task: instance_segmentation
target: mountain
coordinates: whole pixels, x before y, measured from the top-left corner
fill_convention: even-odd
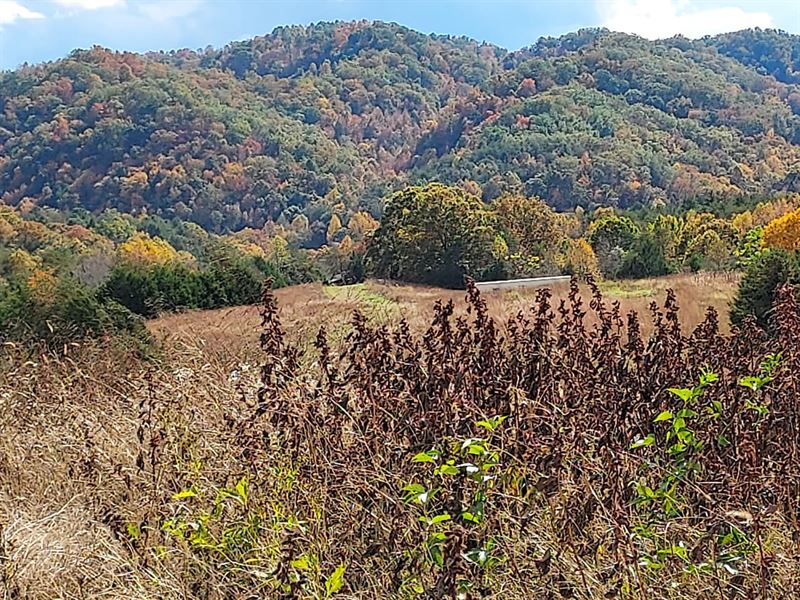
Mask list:
[[[462,37],[425,35],[394,24],[361,21],[278,28],[269,35],[215,49],[136,55],[97,48],[76,51],[65,59],[0,74],[0,201],[28,210],[36,206],[96,211],[105,208],[191,220],[215,232],[262,226],[269,221],[286,226],[303,214],[311,223],[305,245],[320,246],[333,211],[366,209],[379,217],[381,197],[400,185],[431,180],[460,184],[490,200],[509,190],[539,196],[558,209],[601,206],[640,207],[704,203],[800,189],[800,37],[781,32],[754,30],[695,40],[676,38],[656,42],[604,30],[584,30],[557,38],[543,38],[531,47],[513,52]]]
[[[759,73],[774,76],[779,82],[800,84],[800,46],[797,36],[788,35],[779,31],[754,29],[719,35],[703,39],[708,45],[717,49],[720,53],[731,57],[750,67],[754,67]]]

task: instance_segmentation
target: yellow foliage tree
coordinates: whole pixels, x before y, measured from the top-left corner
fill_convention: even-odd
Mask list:
[[[493,256],[498,259],[506,259],[509,254],[509,248],[507,243],[505,239],[500,235],[496,235],[493,242],[492,251]]]
[[[141,170],[139,171],[135,171],[128,176],[122,178],[122,185],[123,189],[128,189],[140,191],[147,187],[149,180],[147,173]]]
[[[734,216],[731,222],[734,227],[740,235],[744,235],[749,231],[755,227],[755,222],[753,214],[751,211],[747,210]]]
[[[327,235],[326,235],[328,242],[332,241],[334,236],[338,231],[342,229],[342,224],[340,219],[335,213],[331,218],[329,225],[327,229]]]
[[[52,233],[44,224],[34,221],[20,221],[17,226],[16,244],[28,250],[33,251],[41,247],[49,244],[53,237]]]
[[[0,241],[8,243],[16,234],[16,231],[13,225],[0,215]]]
[[[593,249],[587,240],[582,238],[577,240],[567,240],[566,247],[563,256],[563,271],[568,274],[597,276],[601,273],[598,260]]]
[[[765,247],[772,248],[782,248],[788,250],[800,250],[800,208],[775,219],[768,223],[764,228],[762,242]]]
[[[554,249],[559,247],[565,236],[561,219],[551,208],[538,198],[518,195],[504,195],[493,202],[492,206],[497,217],[501,228],[506,234],[506,239],[511,252],[548,259],[554,255]]]
[[[351,216],[348,223],[348,228],[353,235],[358,239],[362,238],[377,229],[379,225],[378,221],[372,217],[369,213],[362,211],[358,211]]]
[[[352,252],[354,248],[354,244],[352,239],[349,234],[344,236],[344,237],[339,244],[339,250],[344,253],[348,254]]]
[[[10,224],[15,227],[22,221],[20,214],[13,207],[4,205],[0,205],[0,217],[1,217]]]
[[[14,275],[28,276],[41,266],[41,260],[31,254],[23,249],[15,249],[10,254],[8,258],[8,263],[11,274]]]
[[[169,243],[162,239],[157,237],[153,238],[144,233],[136,233],[127,241],[121,244],[118,249],[118,255],[121,261],[132,265],[143,266],[161,265],[179,261],[180,257],[178,252]]]
[[[266,253],[268,260],[280,266],[284,265],[290,259],[289,244],[283,237],[277,236],[271,238],[268,244]]]
[[[48,304],[53,302],[55,298],[55,292],[57,285],[57,278],[49,271],[41,269],[35,269],[28,278],[28,287],[35,300],[42,304]]]

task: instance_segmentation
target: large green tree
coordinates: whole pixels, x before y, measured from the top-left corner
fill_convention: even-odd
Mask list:
[[[603,274],[612,278],[618,276],[623,266],[626,252],[630,250],[640,233],[639,228],[630,218],[613,215],[608,215],[600,218],[589,227],[589,241],[598,259]]]
[[[407,281],[457,287],[462,285],[467,275],[480,279],[497,275],[497,262],[495,252],[498,240],[495,218],[480,199],[458,188],[435,183],[423,186],[409,187],[387,198],[381,227],[377,230],[370,244],[369,257],[372,270],[378,276]]]

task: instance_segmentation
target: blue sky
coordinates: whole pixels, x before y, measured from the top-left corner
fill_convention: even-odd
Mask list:
[[[513,49],[531,44],[541,35],[557,35],[588,26],[604,26],[653,38],[666,37],[679,33],[692,37],[757,26],[778,28],[800,34],[800,0],[416,0],[0,0],[0,69],[13,68],[24,62],[34,63],[59,58],[76,48],[86,48],[96,44],[116,49],[138,51],[221,46],[230,41],[266,34],[276,26],[332,20],[372,19],[394,21],[424,32],[462,34]]]

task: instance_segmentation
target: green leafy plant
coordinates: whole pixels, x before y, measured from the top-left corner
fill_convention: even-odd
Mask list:
[[[402,491],[403,501],[416,510],[417,520],[423,527],[424,542],[410,553],[422,557],[422,563],[430,569],[444,570],[456,560],[462,560],[482,573],[485,579],[502,558],[497,553],[497,543],[486,532],[487,513],[500,468],[500,451],[489,441],[505,419],[504,415],[479,420],[474,425],[487,431],[487,437],[472,437],[447,443],[440,449],[435,448],[415,454],[410,461],[415,464],[429,466],[429,476],[425,484],[416,482],[405,485]],[[449,537],[462,527],[478,532],[474,543],[463,549],[459,557],[446,557]],[[469,587],[470,582],[462,578],[459,584],[461,588]]]
[[[759,418],[763,418],[769,414],[769,407],[762,401],[763,389],[775,379],[774,373],[780,365],[783,358],[782,353],[770,353],[765,357],[760,366],[759,372],[755,375],[743,377],[739,381],[739,385],[752,391],[754,397],[746,399],[745,406],[748,410],[752,410],[756,412]]]

